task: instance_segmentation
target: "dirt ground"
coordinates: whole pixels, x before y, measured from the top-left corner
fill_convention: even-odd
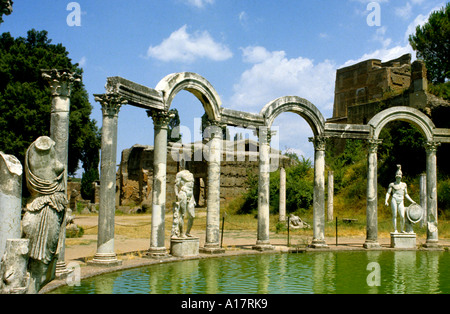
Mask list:
[[[97,248],[97,234],[89,234],[82,237],[82,238],[66,239],[65,258],[66,262],[87,260],[95,255]],[[227,250],[235,250],[241,248],[250,248],[256,244],[256,232],[244,230],[225,230],[223,237],[223,247]],[[115,252],[119,255],[123,255],[127,253],[148,250],[150,246],[150,234],[145,238],[132,238],[121,235],[116,235],[114,244]],[[132,226],[150,224],[152,219],[150,215],[119,215],[115,217],[116,226]],[[365,237],[338,237],[338,247],[348,247],[361,248],[365,241]],[[76,216],[75,223],[86,229],[97,226],[98,220],[98,216]],[[311,242],[312,237],[296,234],[292,232],[289,240],[291,246],[305,246]],[[270,243],[277,247],[287,247],[287,235],[270,232]],[[202,247],[205,241],[205,231],[194,230],[192,234],[200,239],[200,247]],[[379,237],[379,243],[383,246],[389,246],[391,240],[386,237]],[[326,243],[331,247],[336,246],[336,237],[326,237]],[[440,240],[440,244],[444,246],[450,246],[450,240]],[[418,245],[425,243],[426,239],[418,238],[417,241]],[[166,236],[166,248],[170,247],[170,239]]]

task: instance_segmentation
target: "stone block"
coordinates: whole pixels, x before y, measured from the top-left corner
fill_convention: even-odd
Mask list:
[[[195,237],[190,237],[188,238],[171,238],[170,245],[170,253],[172,256],[179,257],[188,257],[197,256],[199,253],[199,238]]]
[[[414,233],[391,233],[391,248],[410,249],[415,249],[416,247],[416,234]]]

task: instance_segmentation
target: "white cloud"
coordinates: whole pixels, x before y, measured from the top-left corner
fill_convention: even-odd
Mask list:
[[[150,46],[147,53],[147,57],[152,57],[165,62],[175,61],[188,63],[196,61],[198,59],[209,59],[215,61],[223,61],[232,57],[233,55],[229,48],[225,45],[216,42],[207,31],[198,31],[191,34],[187,32],[187,25],[183,26],[174,32],[158,46]]]
[[[352,65],[366,60],[373,59],[378,59],[383,62],[391,60],[399,57],[405,54],[409,53],[412,55],[412,59],[414,59],[415,53],[409,45],[403,46],[399,45],[391,48],[382,48],[369,53],[364,54],[363,56],[358,59],[349,60],[343,64],[340,68]]]
[[[404,40],[407,42],[410,35],[415,33],[417,25],[418,26],[422,26],[427,22],[429,18],[432,13],[441,9],[443,5],[439,5],[430,10],[430,11],[427,15],[423,15],[421,14],[416,17],[413,22],[410,23],[406,30]]]
[[[183,0],[186,4],[194,6],[198,8],[202,8],[207,4],[213,4],[215,0]]]
[[[255,112],[259,112],[266,103],[282,96],[298,96],[307,99],[315,105],[321,110],[331,110],[334,97],[335,76],[336,66],[332,61],[326,60],[317,64],[311,59],[300,57],[289,59],[284,51],[276,51],[270,52],[266,48],[258,46],[250,46],[242,49],[244,61],[252,64],[251,68],[243,72],[238,83],[234,85],[234,94],[231,98],[230,102],[231,106],[237,109],[248,110]]]
[[[409,19],[412,13],[412,6],[410,2],[408,2],[402,7],[396,7],[394,11],[396,15],[404,19]]]
[[[78,60],[79,67],[81,67],[81,68],[86,66],[87,62],[87,59],[84,55],[80,60],[79,62]]]

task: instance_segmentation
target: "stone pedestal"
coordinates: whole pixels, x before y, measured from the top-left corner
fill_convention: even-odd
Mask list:
[[[391,248],[410,249],[415,249],[416,247],[416,234],[414,233],[391,233]]]
[[[269,243],[267,243],[257,242],[252,248],[253,250],[262,251],[270,251],[275,249],[275,247]]]
[[[170,254],[175,257],[188,257],[197,256],[199,253],[199,238],[195,237],[191,237],[187,238],[171,238],[170,245]]]

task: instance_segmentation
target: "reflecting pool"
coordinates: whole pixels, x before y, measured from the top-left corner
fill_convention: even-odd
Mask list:
[[[295,254],[266,254],[193,260],[155,265],[98,276],[81,282],[81,286],[61,287],[51,293],[70,294],[239,294],[360,294],[385,293],[406,294],[422,293],[429,294],[450,293],[450,253],[431,251],[360,251],[356,252],[343,251],[339,252],[311,252]]]

